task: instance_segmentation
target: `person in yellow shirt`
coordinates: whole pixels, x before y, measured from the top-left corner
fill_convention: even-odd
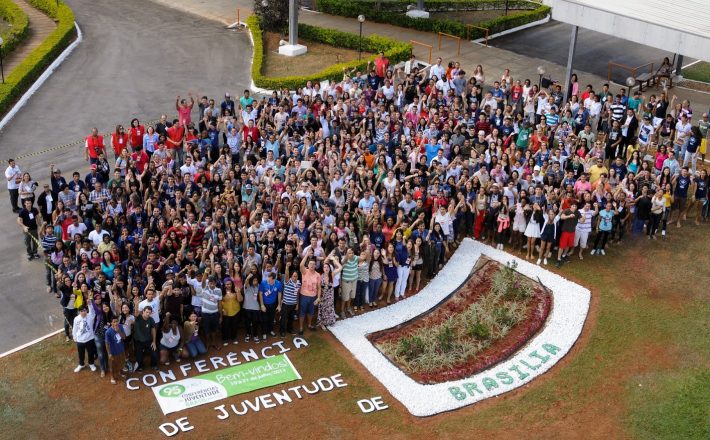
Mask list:
[[[238,344],[237,330],[238,324],[238,315],[241,309],[240,303],[244,300],[241,291],[235,287],[232,279],[226,279],[224,285],[224,292],[219,309],[222,328],[222,341],[224,346],[228,345],[230,341],[234,344]]]
[[[609,171],[607,167],[603,165],[603,161],[601,158],[597,158],[596,163],[589,168],[590,181],[594,188],[598,182],[598,181],[602,174],[608,175]]]

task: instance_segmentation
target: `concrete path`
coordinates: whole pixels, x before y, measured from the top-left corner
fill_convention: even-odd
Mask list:
[[[46,15],[33,7],[23,0],[12,0],[28,15],[29,21],[29,34],[23,42],[14,50],[3,59],[5,76],[8,76],[12,70],[50,35],[56,27],[56,23]]]
[[[66,0],[75,12],[78,22],[84,33],[84,40],[0,134],[0,166],[4,172],[7,158],[21,156],[16,163],[41,184],[49,180],[49,163],[56,163],[68,179],[72,171],[78,170],[85,176],[89,167],[83,159],[83,146],[77,145],[41,153],[48,147],[59,146],[85,137],[95,125],[104,133],[119,123],[127,125],[133,116],[145,121],[157,119],[163,112],[175,118],[175,95],[187,96],[187,92],[219,98],[227,91],[237,94],[249,85],[250,45],[246,34],[225,29],[223,24],[190,15],[144,0],[103,1],[87,0]],[[40,261],[26,262],[21,232],[11,211],[6,186],[0,187],[0,250],[0,323],[4,324],[0,337],[0,354],[63,326],[61,309],[56,299],[45,292],[44,269]]]
[[[490,47],[462,40],[460,55],[457,43],[451,40],[443,40],[439,50],[437,35],[380,23],[366,21],[363,26],[363,35],[377,34],[405,41],[414,40],[433,46],[432,55],[434,62],[439,55],[445,64],[453,60],[460,62],[465,71],[471,74],[478,63],[482,65],[487,78],[499,78],[505,68],[509,68],[514,78],[529,79],[534,83],[538,82],[537,66],[543,66],[549,76],[558,81],[564,81],[565,67],[568,49],[569,27],[561,23],[552,27],[554,38],[538,38],[539,32],[548,32],[549,26],[541,28],[531,28],[504,38],[515,38],[516,44],[507,45],[503,39],[502,48],[498,46],[497,40],[491,40]],[[581,84],[592,84],[598,89],[607,82],[606,71],[608,56],[599,54],[607,47],[611,47],[614,53],[622,53],[627,50],[640,54],[635,46],[642,46],[587,30],[581,30],[577,45],[587,58],[575,70]],[[219,16],[224,23],[235,23],[236,11],[238,7],[242,17],[251,12],[253,1],[247,0],[155,0],[169,6],[201,16],[210,17]],[[341,30],[357,34],[359,30],[357,19],[301,10],[299,20],[303,23]],[[671,92],[681,99],[689,99],[695,108],[702,112],[710,106],[710,94],[675,87]],[[414,54],[419,59],[428,61],[429,49],[414,45]],[[585,52],[585,44],[595,47],[595,51]],[[583,69],[590,69],[598,74],[588,73]],[[611,88],[616,92],[619,86]],[[657,91],[651,90],[646,96]],[[529,56],[532,52],[537,56]],[[509,47],[514,50],[505,50]]]

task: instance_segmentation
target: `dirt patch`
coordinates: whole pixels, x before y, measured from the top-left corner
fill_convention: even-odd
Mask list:
[[[278,54],[279,43],[281,39],[288,40],[283,36],[276,33],[266,32],[264,36],[264,62],[261,73],[269,77],[280,77],[316,74],[331,65],[350,61],[357,60],[359,55],[357,50],[352,50],[299,39],[299,43],[307,46],[308,50],[304,55],[293,57]],[[362,51],[362,58],[367,58],[373,54]]]

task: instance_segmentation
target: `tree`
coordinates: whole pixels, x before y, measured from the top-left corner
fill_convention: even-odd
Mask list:
[[[254,13],[261,18],[263,28],[267,31],[280,32],[284,32],[288,29],[289,7],[289,0],[254,0]]]

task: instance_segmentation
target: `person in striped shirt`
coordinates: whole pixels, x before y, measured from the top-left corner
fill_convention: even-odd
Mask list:
[[[47,293],[50,293],[54,291],[58,299],[59,296],[56,290],[56,285],[54,277],[55,267],[51,262],[50,255],[55,249],[57,241],[57,238],[54,234],[54,227],[50,224],[46,224],[42,236],[41,243],[44,254],[46,258],[45,266],[47,287]]]
[[[342,263],[343,268],[341,274],[341,316],[346,318],[346,311],[352,316],[354,316],[354,312],[351,307],[351,301],[355,299],[358,277],[358,269],[359,257],[354,254],[354,250],[352,248],[348,248]]]
[[[279,323],[280,336],[284,337],[286,332],[291,334],[295,334],[293,329],[294,313],[298,311],[298,297],[300,293],[301,285],[299,278],[299,270],[292,270],[293,262],[288,260],[285,264],[285,277],[287,281],[284,286],[281,304],[278,305],[277,310],[280,314],[280,325]]]

